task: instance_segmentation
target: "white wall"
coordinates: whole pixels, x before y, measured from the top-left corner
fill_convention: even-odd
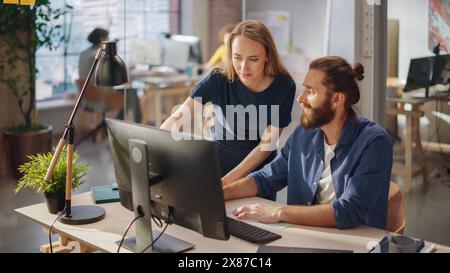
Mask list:
[[[355,5],[354,0],[330,0],[331,7],[330,18],[329,36],[328,51],[328,55],[334,55],[343,57],[350,62],[354,62],[355,56]]]
[[[366,1],[354,0],[355,6],[355,40],[354,44],[355,48],[355,58],[353,62],[359,62],[363,64],[365,69],[365,78],[359,83],[360,89],[360,101],[358,105],[361,114],[378,123],[384,126],[386,97],[386,69],[387,65],[386,61],[387,55],[387,9],[386,0],[380,1],[379,4],[370,4],[370,1]]]
[[[402,79],[406,79],[409,67],[410,59],[420,57],[433,55],[432,53],[428,48],[428,0],[390,0],[388,3],[388,19],[395,19],[399,20],[399,67],[398,76]]]
[[[327,55],[335,55],[343,57],[351,64],[358,62],[362,63],[365,68],[365,79],[359,84],[361,93],[360,101],[357,106],[360,114],[370,119],[382,124],[384,120],[385,90],[385,63],[384,58],[386,50],[385,39],[386,32],[385,28],[386,10],[386,5],[381,5],[371,6],[366,1],[358,0],[330,0],[330,23],[329,32],[328,51]],[[366,38],[369,38],[369,43],[364,42]],[[366,24],[374,26],[366,28]],[[369,13],[374,15],[364,16]]]
[[[275,1],[271,0],[246,0],[246,12],[259,11],[289,11],[291,19],[291,42],[296,47],[301,50],[302,53],[311,58],[315,58],[323,56],[324,50],[325,24],[327,0],[279,0]]]

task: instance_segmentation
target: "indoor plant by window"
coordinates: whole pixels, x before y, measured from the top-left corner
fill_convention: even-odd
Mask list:
[[[65,186],[67,163],[67,156],[66,149],[64,149],[52,175],[51,182],[49,183],[44,180],[45,175],[52,158],[52,154],[50,152],[46,153],[39,153],[27,157],[31,160],[19,166],[19,171],[23,173],[15,190],[16,193],[23,188],[31,188],[39,192],[43,192],[46,198],[48,208],[50,213],[56,213],[64,208],[65,194]],[[84,182],[82,178],[87,174],[90,169],[89,163],[82,163],[78,162],[79,155],[75,150],[73,159],[72,188],[75,189]]]
[[[64,39],[62,25],[57,23],[60,16],[72,7],[68,6],[58,9],[52,8],[49,0],[37,0],[34,6],[14,5],[0,5],[0,86],[12,93],[16,99],[21,121],[12,116],[4,126],[11,126],[5,130],[5,147],[8,161],[16,178],[20,178],[20,174],[17,170],[18,166],[26,161],[26,155],[50,151],[51,145],[51,126],[33,123],[36,119],[35,111],[36,103],[36,89],[35,82],[37,71],[35,64],[36,51],[42,47],[52,50],[56,49]],[[52,71],[45,71],[51,74]]]

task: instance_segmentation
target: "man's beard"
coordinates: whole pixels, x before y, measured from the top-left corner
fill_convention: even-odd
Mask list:
[[[331,95],[322,103],[322,105],[316,108],[311,107],[308,103],[302,102],[304,109],[303,113],[300,118],[300,122],[302,127],[306,130],[314,128],[317,128],[329,123],[335,117],[336,111],[332,108],[331,99]],[[309,109],[308,113],[305,112],[305,109]]]

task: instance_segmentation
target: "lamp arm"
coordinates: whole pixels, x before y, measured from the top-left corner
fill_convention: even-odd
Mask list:
[[[71,114],[68,122],[67,125],[73,124],[73,120],[78,109],[80,103],[84,95],[84,93],[91,77],[92,77],[93,72],[99,61],[102,50],[102,48],[99,48],[97,52],[93,63],[91,67],[87,76],[87,78],[84,83],[73,110]],[[63,135],[64,140],[67,136],[68,130],[67,126],[66,128]]]
[[[58,162],[59,158],[63,148],[65,145],[65,138],[61,137],[53,155],[49,168],[47,170],[44,180],[49,183],[50,181],[51,183],[51,177],[52,175],[57,162]]]
[[[78,97],[73,110],[67,123],[62,137],[61,137],[53,155],[49,168],[48,167],[44,180],[50,183],[52,174],[61,154],[62,150],[66,143],[66,139],[71,125],[73,125],[73,120],[78,109],[80,103],[82,99],[88,83],[92,75],[94,70],[98,63],[103,49],[99,48],[97,52],[93,63],[91,67]]]

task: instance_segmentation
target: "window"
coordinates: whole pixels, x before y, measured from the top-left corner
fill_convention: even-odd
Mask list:
[[[60,97],[67,91],[76,92],[75,80],[78,79],[78,68],[79,54],[91,45],[87,40],[88,34],[96,27],[107,29],[111,40],[116,39],[119,53],[127,63],[129,56],[130,40],[134,38],[154,38],[164,32],[169,32],[175,34],[179,33],[180,0],[135,0],[131,1],[121,0],[68,0],[64,1],[52,1],[52,5],[56,8],[62,8],[65,3],[73,7],[69,12],[54,23],[63,25],[66,37],[66,41],[54,52],[44,48],[39,49],[36,55],[36,67],[39,71],[36,81],[36,92],[37,100],[51,99]]]

